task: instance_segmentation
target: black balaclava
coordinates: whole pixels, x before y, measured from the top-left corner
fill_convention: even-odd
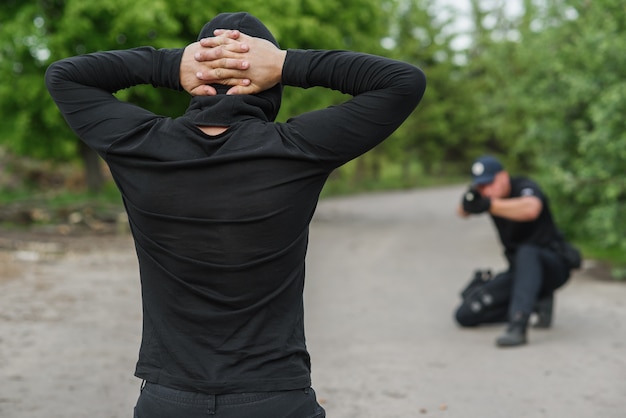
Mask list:
[[[280,108],[282,93],[282,85],[278,84],[270,89],[254,95],[228,95],[224,94],[231,87],[213,84],[219,94],[215,96],[194,96],[186,112],[186,116],[191,116],[195,124],[201,126],[230,126],[235,122],[250,117],[257,118],[269,121],[274,121]],[[247,35],[268,40],[278,47],[278,43],[269,30],[259,19],[245,12],[220,14],[204,25],[197,40],[207,37],[213,37],[215,29],[236,29]]]

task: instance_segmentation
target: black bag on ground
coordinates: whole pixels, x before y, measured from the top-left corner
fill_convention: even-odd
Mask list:
[[[492,279],[492,275],[491,270],[484,270],[476,269],[474,275],[470,281],[461,292],[461,298],[466,299],[472,292],[472,291],[482,286],[488,281]]]

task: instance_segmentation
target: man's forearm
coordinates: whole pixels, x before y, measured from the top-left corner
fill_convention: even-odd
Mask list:
[[[163,87],[180,90],[179,73],[179,66],[183,49],[163,49],[157,50],[151,47],[142,47],[133,49],[93,53],[69,58],[53,63],[48,69],[46,76],[46,82],[53,97],[57,97],[67,91],[68,83],[72,83],[78,88],[97,88],[111,93],[140,84],[151,84],[157,87]]]
[[[492,198],[489,212],[493,215],[515,221],[525,222],[535,220],[539,215],[542,208],[542,203],[539,198],[532,196],[525,196],[523,197],[504,199]]]

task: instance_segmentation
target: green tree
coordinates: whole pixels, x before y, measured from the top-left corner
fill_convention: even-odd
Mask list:
[[[529,125],[521,146],[537,155],[537,164],[544,171],[570,234],[597,248],[626,250],[626,182],[624,178],[624,162],[626,158],[626,123],[624,117],[626,109],[626,79],[623,72],[626,67],[626,45],[622,40],[626,35],[626,10],[622,2],[617,0],[596,0],[592,1],[558,1],[552,9],[553,15],[561,16],[561,24],[550,27],[532,39],[532,45],[544,47],[536,51],[542,58],[529,74],[526,85],[530,99],[542,104],[531,109],[533,122]]]
[[[379,42],[384,32],[384,22],[375,3],[365,0],[347,0],[340,3],[328,0],[248,0],[240,1],[224,0],[218,4],[197,0],[101,0],[94,2],[75,0],[5,0],[0,16],[0,75],[10,82],[0,84],[0,108],[3,114],[1,143],[20,154],[62,161],[78,158],[84,160],[90,188],[96,191],[102,184],[99,159],[78,141],[60,117],[43,84],[43,75],[49,63],[64,57],[101,50],[129,48],[144,45],[151,45],[158,48],[182,47],[195,39],[199,30],[205,22],[219,12],[249,10],[266,22],[284,47],[353,49],[374,52],[380,51]],[[176,116],[184,111],[189,100],[188,95],[174,91],[155,90],[145,85],[116,93],[119,98],[132,101],[158,113]],[[316,106],[328,105],[343,99],[337,94],[320,90],[310,93],[294,93],[287,90],[285,104],[279,118]]]
[[[428,84],[426,93],[418,109],[400,128],[392,141],[387,141],[381,145],[380,159],[387,160],[391,159],[403,165],[403,177],[410,177],[410,168],[417,164],[421,174],[434,175],[450,171],[450,165],[461,160],[467,149],[460,145],[467,142],[472,128],[468,128],[468,114],[470,95],[462,86],[463,82],[459,77],[463,62],[457,61],[457,52],[452,47],[452,41],[459,34],[449,29],[456,15],[454,9],[447,9],[446,18],[440,19],[441,11],[437,1],[429,0],[397,0],[390,3],[389,34],[383,41],[393,57],[413,64],[423,69],[427,73]]]
[[[540,177],[551,198],[559,223],[570,237],[590,247],[623,252],[626,248],[626,187],[623,175],[623,163],[626,156],[626,124],[623,116],[626,109],[626,81],[622,73],[626,65],[626,45],[622,42],[626,29],[626,10],[620,0],[545,0],[541,2],[526,1],[523,15],[512,18],[494,10],[485,10],[483,4],[476,0],[474,4],[476,32],[469,58],[467,83],[480,99],[478,106],[477,130],[484,135],[486,149],[502,154],[512,168],[531,172]],[[494,17],[492,27],[479,26],[487,20],[486,16]]]
[[[523,133],[529,117],[526,106],[528,99],[519,80],[525,76],[528,68],[534,66],[536,58],[524,45],[523,37],[529,30],[529,22],[535,20],[539,14],[530,1],[524,1],[526,9],[520,17],[507,15],[504,3],[490,9],[480,0],[471,0],[471,5],[473,26],[472,43],[467,52],[468,61],[463,79],[466,87],[472,94],[473,154],[489,152],[502,156],[510,169],[530,169],[532,160],[515,146]]]

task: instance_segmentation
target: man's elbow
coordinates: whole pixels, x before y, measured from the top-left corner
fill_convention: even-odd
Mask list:
[[[58,82],[60,78],[61,69],[57,62],[53,62],[55,63],[50,64],[46,70],[44,77],[45,84],[49,91],[53,91],[54,87]]]
[[[427,83],[425,73],[421,69],[417,67],[413,67],[412,81],[414,79],[414,97],[416,101],[416,106],[421,100],[425,92]]]

